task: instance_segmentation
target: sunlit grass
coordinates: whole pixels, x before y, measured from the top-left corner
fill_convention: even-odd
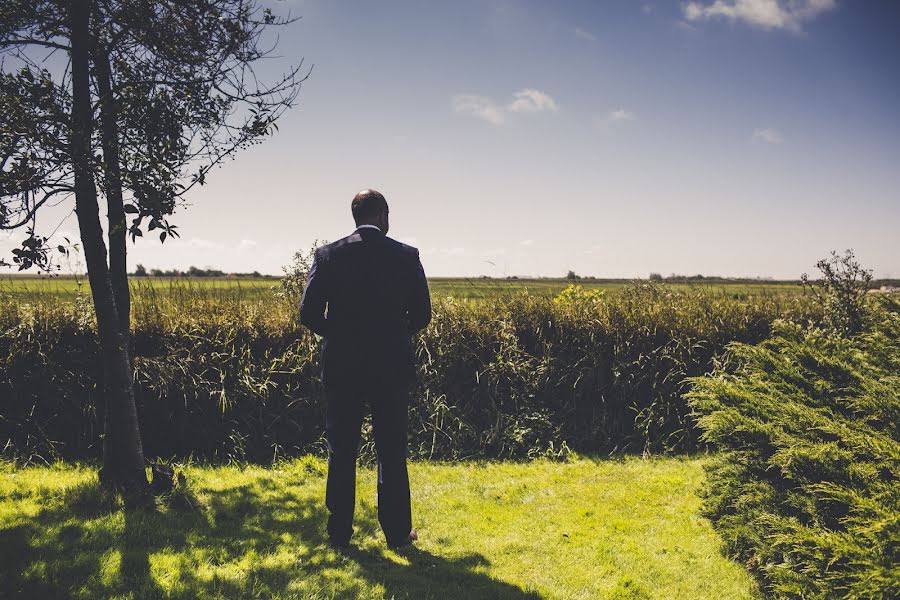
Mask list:
[[[197,278],[179,277],[131,277],[132,293],[136,295],[146,294],[150,290],[163,295],[193,293],[221,293],[228,297],[239,297],[246,300],[270,299],[281,286],[277,277],[201,277]],[[496,279],[474,278],[431,278],[428,284],[434,297],[452,297],[458,299],[480,299],[500,296],[525,294],[542,297],[554,297],[573,282],[565,279]],[[58,276],[34,277],[0,276],[0,294],[6,294],[21,298],[51,296],[68,300],[91,293],[86,277]],[[795,283],[771,281],[749,282],[716,282],[672,283],[666,284],[674,289],[693,289],[739,297],[777,293],[801,293],[801,287]],[[615,292],[629,285],[629,280],[579,280],[578,284],[586,288]]]
[[[575,282],[565,279],[496,279],[474,278],[433,278],[428,281],[432,296],[474,300],[493,298],[499,296],[527,294],[531,296],[546,297],[556,296],[574,282],[588,290],[601,290],[614,293],[633,284],[628,280],[579,280]],[[739,281],[731,282],[665,283],[669,288],[679,290],[693,290],[742,298],[756,295],[771,294],[799,294],[803,289],[795,283],[772,281],[748,282]]]
[[[186,467],[190,494],[179,494],[150,509],[127,509],[98,490],[94,469],[83,466],[15,469],[8,464],[0,469],[0,592],[27,597],[124,598],[173,597],[360,598],[754,598],[754,584],[741,566],[721,556],[718,538],[698,512],[704,459],[594,460],[439,464],[416,461],[411,467],[414,520],[422,538],[415,549],[398,553],[387,549],[377,525],[373,468],[360,469],[355,549],[344,556],[327,547],[324,537],[324,461],[306,457],[269,468],[244,466]]]

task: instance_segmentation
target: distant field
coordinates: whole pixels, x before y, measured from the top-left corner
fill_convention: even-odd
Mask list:
[[[525,293],[537,296],[554,296],[573,282],[565,279],[518,279],[514,280],[470,278],[433,278],[429,280],[432,296],[462,299],[473,299]],[[150,287],[164,294],[176,290],[183,293],[194,285],[206,291],[221,291],[256,297],[263,296],[278,288],[280,282],[276,277],[253,278],[192,278],[149,277],[131,279],[133,288]],[[0,278],[0,294],[22,295],[51,293],[64,297],[75,297],[79,291],[89,293],[87,279],[68,276],[52,277],[31,277],[7,276]],[[716,281],[707,283],[671,283],[665,284],[680,289],[697,288],[739,296],[763,293],[797,293],[801,289],[795,282],[728,282]],[[631,280],[579,280],[578,284],[590,289],[617,290],[629,284]]]
[[[634,280],[580,280],[575,282],[564,279],[519,279],[515,280],[467,278],[431,278],[429,282],[432,294],[436,296],[451,296],[455,298],[474,298],[495,296],[505,294],[525,293],[540,296],[555,296],[572,283],[576,283],[588,289],[596,289],[616,291],[630,284]],[[759,293],[770,293],[799,292],[800,288],[796,283],[767,281],[758,283],[734,282],[698,283],[671,283],[665,284],[680,289],[696,288],[740,295]]]
[[[132,289],[150,288],[165,293],[175,290],[182,292],[196,286],[205,290],[217,290],[228,291],[255,296],[271,293],[272,288],[280,286],[278,278],[231,278],[227,277],[217,278],[197,278],[151,277],[142,278],[132,277],[131,281]],[[16,295],[41,294],[53,293],[63,297],[73,297],[80,292],[89,293],[90,289],[87,279],[68,276],[52,277],[19,277],[13,276],[0,278],[0,293],[8,293]]]

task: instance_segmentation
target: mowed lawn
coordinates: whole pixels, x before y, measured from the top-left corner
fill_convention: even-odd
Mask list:
[[[387,550],[377,525],[374,469],[360,468],[355,548],[344,555],[327,547],[324,536],[326,513],[323,505],[325,462],[308,456],[269,468],[250,466],[188,467],[189,493],[162,500],[150,509],[126,509],[100,491],[93,468],[67,465],[15,469],[10,464],[0,467],[0,597],[241,598],[687,598],[692,600],[755,597],[755,586],[743,567],[721,556],[719,540],[699,511],[704,458],[683,458],[463,463],[448,464],[417,462],[410,466],[415,523],[422,538],[415,548],[398,552]]]

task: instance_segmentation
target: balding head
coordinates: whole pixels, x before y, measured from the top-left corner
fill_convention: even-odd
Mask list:
[[[377,226],[386,234],[388,230],[388,215],[389,211],[387,203],[384,197],[380,192],[370,189],[365,189],[356,194],[351,203],[351,209],[355,222],[357,226],[368,224]]]

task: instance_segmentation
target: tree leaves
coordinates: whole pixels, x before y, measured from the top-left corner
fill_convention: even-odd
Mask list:
[[[119,137],[118,167],[125,199],[124,212],[135,217],[127,230],[133,242],[143,235],[144,218],[148,218],[146,231],[161,229],[160,242],[179,235],[167,219],[193,185],[204,185],[211,168],[277,131],[276,120],[294,103],[309,72],[301,73],[302,62],[268,84],[258,78],[253,66],[275,50],[261,40],[267,29],[291,24],[295,19],[278,17],[254,0],[213,0],[199,3],[95,1],[91,39],[94,83],[99,85],[97,66],[108,64]],[[2,63],[0,78],[0,112],[4,120],[0,132],[0,229],[13,229],[34,223],[35,214],[50,197],[73,193],[73,173],[69,142],[72,90],[69,70],[52,73],[27,57],[31,47],[69,52],[68,4],[44,0],[9,0],[0,17],[0,50],[19,59]],[[49,266],[48,246],[44,243],[21,248],[16,263],[24,268]],[[109,182],[99,135],[93,139],[88,161],[99,183]],[[92,87],[94,105],[100,104],[96,87]]]

